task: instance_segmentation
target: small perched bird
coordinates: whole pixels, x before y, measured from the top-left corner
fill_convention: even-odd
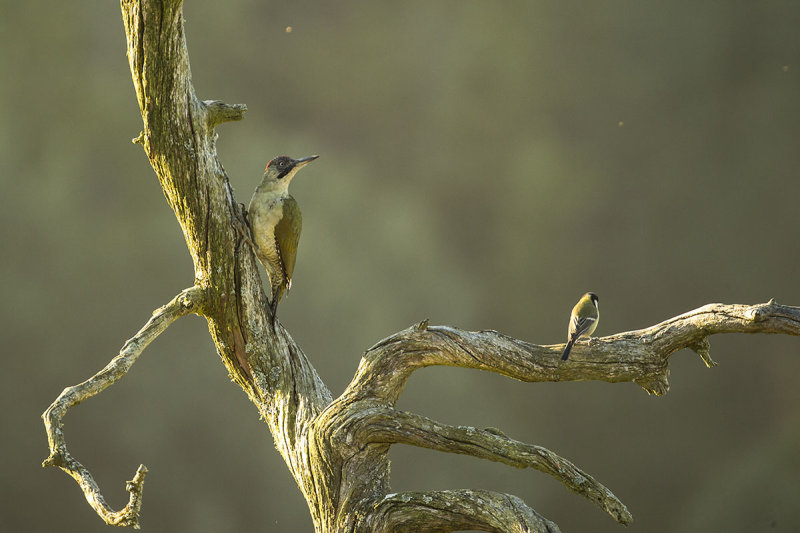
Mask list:
[[[568,340],[561,359],[566,361],[574,344],[582,335],[590,336],[596,329],[599,318],[599,298],[595,293],[587,292],[580,299],[577,304],[573,307],[570,318],[568,329]]]
[[[288,192],[288,186],[300,168],[318,158],[317,154],[299,159],[293,159],[287,156],[276,157],[268,163],[262,180],[252,196],[248,209],[248,215],[256,255],[267,271],[271,287],[271,308],[274,321],[277,306],[285,290],[290,289],[302,224],[302,216],[297,202]]]

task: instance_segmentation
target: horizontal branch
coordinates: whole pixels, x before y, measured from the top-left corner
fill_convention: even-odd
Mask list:
[[[532,468],[551,475],[571,490],[593,502],[619,522],[626,525],[632,523],[633,517],[623,503],[607,488],[569,461],[545,448],[511,439],[496,430],[484,430],[471,427],[446,425],[417,414],[400,411],[387,407],[382,409],[358,409],[362,413],[368,413],[357,426],[356,437],[359,442],[391,444],[399,443],[422,447],[444,452],[463,454],[498,462],[519,468]]]
[[[63,432],[63,419],[70,408],[98,394],[124,376],[147,346],[178,318],[192,312],[197,312],[202,305],[205,293],[197,287],[191,287],[181,292],[166,305],[156,310],[139,332],[125,343],[119,353],[103,369],[82,383],[66,388],[42,415],[49,443],[50,455],[43,461],[42,466],[58,466],[77,481],[90,505],[107,524],[117,526],[132,526],[138,529],[138,515],[141,504],[143,483],[147,469],[141,464],[133,479],[127,483],[126,488],[130,494],[129,503],[121,511],[115,511],[107,504],[90,472],[68,452]]]
[[[554,523],[541,516],[516,496],[491,491],[462,489],[454,490],[415,492],[406,492],[389,494],[382,499],[366,519],[368,531],[378,533],[441,533],[464,530],[475,530],[497,532],[556,533],[560,531]]]
[[[495,331],[469,332],[446,326],[429,327],[426,321],[406,329],[379,342],[364,355],[356,375],[344,395],[354,398],[372,397],[395,403],[413,371],[431,365],[459,366],[495,372],[523,381],[559,381],[598,380],[610,382],[636,382],[648,392],[660,395],[668,391],[668,357],[676,351],[686,347],[697,351],[709,367],[715,365],[708,353],[708,336],[723,333],[762,333],[800,335],[800,308],[780,305],[771,300],[766,305],[710,304],[644,329],[616,334],[577,344],[569,360],[563,363],[560,358],[564,345],[538,345],[509,337]]]

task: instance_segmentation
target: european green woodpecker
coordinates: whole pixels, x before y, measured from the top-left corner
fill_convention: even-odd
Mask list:
[[[595,293],[587,292],[581,298],[572,310],[568,328],[568,341],[561,358],[563,360],[567,359],[574,344],[583,335],[589,336],[595,331],[599,318],[599,298]]]
[[[289,185],[299,169],[319,157],[315,155],[299,159],[293,159],[287,156],[276,157],[269,162],[261,182],[253,194],[248,209],[248,215],[256,255],[265,268],[269,277],[271,288],[271,308],[274,321],[277,306],[284,292],[291,287],[296,256],[302,225],[302,216],[297,202],[288,192]]]

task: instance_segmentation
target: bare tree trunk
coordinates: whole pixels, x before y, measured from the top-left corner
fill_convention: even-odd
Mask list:
[[[630,512],[609,490],[571,462],[544,448],[510,439],[498,430],[444,425],[419,415],[396,410],[395,405],[411,372],[426,366],[441,365],[477,368],[525,381],[602,380],[612,382],[636,382],[650,393],[663,394],[668,390],[668,357],[685,346],[697,351],[709,367],[715,364],[708,355],[708,336],[719,332],[800,334],[800,309],[770,303],[752,306],[711,304],[643,330],[618,334],[576,347],[569,362],[559,360],[563,345],[538,346],[491,331],[469,332],[422,322],[380,341],[366,352],[353,380],[335,401],[307,358],[279,322],[273,326],[254,255],[235,230],[243,219],[241,206],[235,202],[226,173],[217,158],[214,128],[222,122],[240,120],[247,107],[197,99],[193,88],[183,30],[182,4],[177,0],[121,0],[130,66],[143,121],[143,133],[134,141],[142,145],[180,225],[195,266],[195,283],[159,310],[104,369],[85,382],[66,389],[43,415],[52,452],[43,465],[59,467],[77,480],[93,508],[108,524],[137,527],[145,470],[142,465],[129,485],[130,503],[117,512],[107,505],[89,471],[68,453],[61,429],[67,409],[105,389],[124,375],[148,343],[179,317],[192,312],[205,317],[222,362],[265,418],[277,446],[308,504],[318,533],[383,531],[436,532],[470,529],[489,531],[559,531],[556,525],[541,516],[515,496],[478,490],[390,493],[388,452],[391,444],[400,443],[473,456],[547,473],[624,524],[633,522]]]

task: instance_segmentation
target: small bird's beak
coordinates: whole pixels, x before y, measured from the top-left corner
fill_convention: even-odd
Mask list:
[[[296,160],[295,168],[299,169],[319,157],[318,155],[313,155],[307,157],[301,158]]]

